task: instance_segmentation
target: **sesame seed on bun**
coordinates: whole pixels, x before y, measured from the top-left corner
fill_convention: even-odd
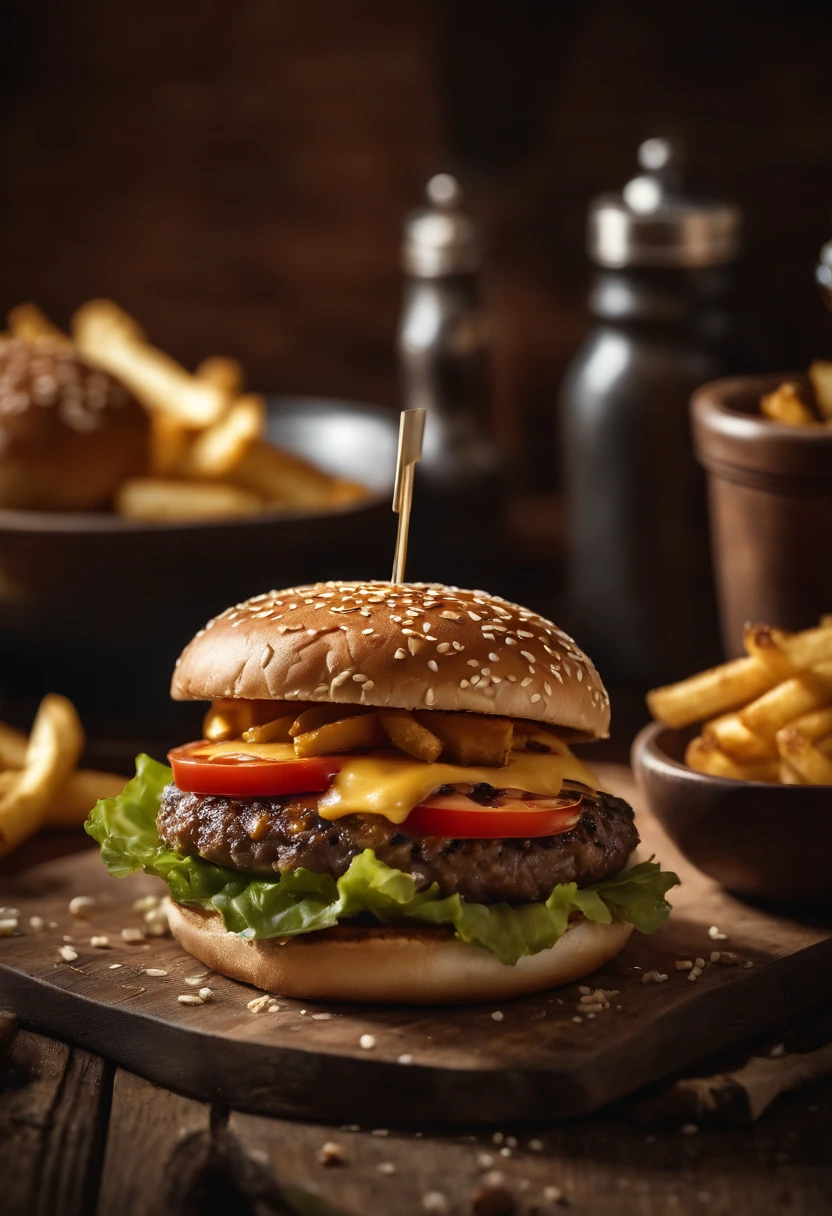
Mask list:
[[[608,736],[610,701],[594,665],[572,639],[550,621],[527,609],[487,593],[433,584],[328,582],[264,593],[223,612],[198,632],[177,661],[170,693],[177,700],[239,699],[326,702],[372,707],[474,712],[541,721],[595,739]]]

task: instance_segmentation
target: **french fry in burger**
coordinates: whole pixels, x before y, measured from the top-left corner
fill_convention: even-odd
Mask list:
[[[264,990],[312,999],[430,1003],[487,1001],[545,989],[584,977],[620,953],[634,927],[650,933],[668,916],[667,890],[679,881],[652,860],[627,868],[639,840],[630,806],[602,790],[592,771],[572,753],[562,736],[602,739],[609,729],[609,700],[596,669],[579,647],[550,621],[497,597],[440,585],[373,583],[322,583],[263,594],[224,612],[196,635],[175,665],[172,697],[209,702],[203,739],[170,752],[170,768],[143,755],[123,796],[98,802],[87,825],[115,877],[142,868],[169,883],[171,931],[205,965]]]

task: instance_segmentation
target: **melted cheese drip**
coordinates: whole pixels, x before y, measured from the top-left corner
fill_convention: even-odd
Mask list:
[[[564,780],[577,781],[593,789],[599,789],[599,781],[589,769],[558,740],[564,754],[547,754],[523,751],[512,753],[509,763],[501,767],[467,766],[439,763],[430,764],[409,758],[391,750],[378,750],[365,755],[343,756],[343,763],[330,788],[319,800],[318,811],[322,818],[332,820],[351,814],[378,814],[397,824],[402,823],[411,810],[442,785],[487,783],[499,789],[512,788],[550,797],[559,795]],[[204,746],[200,753],[207,756],[222,754],[250,755],[259,759],[287,760],[295,758],[292,744],[251,744],[235,741]]]
[[[401,757],[394,753],[381,751],[351,759],[338,773],[331,787],[320,800],[318,810],[322,818],[332,820],[354,813],[382,815],[395,824],[402,823],[411,810],[442,785],[487,783],[497,788],[515,788],[545,796],[559,795],[564,780],[575,780],[597,790],[599,781],[575,756],[548,755],[536,753],[513,753],[507,765],[500,767],[463,766],[439,763],[430,764]]]

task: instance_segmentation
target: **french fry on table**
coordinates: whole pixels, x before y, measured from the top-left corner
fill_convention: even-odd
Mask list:
[[[0,722],[0,769],[7,769],[18,770],[23,768],[25,762],[29,739],[25,733],[7,724]]]
[[[110,300],[91,300],[74,314],[72,329],[76,346],[83,356],[120,379],[149,410],[169,414],[185,425],[196,427],[210,426],[222,417],[232,403],[228,391],[207,379],[194,376],[167,354],[149,344],[139,324]]]
[[[57,694],[48,694],[41,702],[31,732],[22,769],[0,799],[0,856],[7,854],[42,825],[47,809],[54,801],[63,785],[76,766],[84,746],[84,734],[74,706],[65,698]]]

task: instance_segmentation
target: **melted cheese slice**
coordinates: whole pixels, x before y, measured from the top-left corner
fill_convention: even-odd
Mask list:
[[[593,789],[600,788],[596,776],[559,741],[562,755],[520,751],[512,753],[508,763],[501,767],[466,766],[418,761],[393,750],[381,750],[362,755],[345,756],[332,785],[320,799],[317,810],[323,819],[332,820],[351,814],[378,814],[397,824],[402,823],[411,810],[442,785],[487,783],[499,789],[514,788],[549,797],[559,795],[564,779],[579,782]],[[206,756],[226,754],[276,760],[290,760],[296,757],[291,744],[249,744],[237,741],[206,745],[199,753]]]
[[[362,757],[352,757],[338,773],[331,787],[320,799],[318,810],[322,818],[332,820],[354,813],[382,815],[394,823],[403,823],[410,811],[441,785],[487,783],[499,789],[515,788],[545,796],[559,795],[564,780],[574,780],[597,790],[598,781],[587,767],[572,755],[550,755],[523,752],[513,753],[508,763],[501,767],[462,766],[439,763],[428,764],[387,751],[378,751]]]

